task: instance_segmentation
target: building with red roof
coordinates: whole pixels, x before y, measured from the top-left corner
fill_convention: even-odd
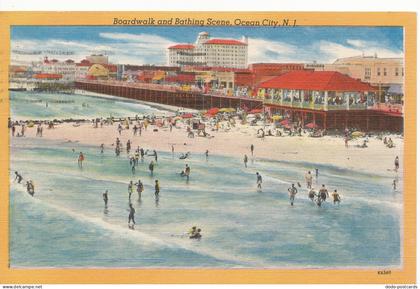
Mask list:
[[[203,44],[208,45],[234,45],[247,46],[247,43],[244,43],[244,42],[232,39],[210,39]]]
[[[168,66],[202,66],[213,67],[234,68],[243,69],[247,68],[248,48],[247,38],[244,36],[242,40],[232,39],[210,38],[210,34],[206,32],[200,32],[194,44],[176,44],[168,47]]]
[[[387,126],[397,131],[402,129],[402,115],[386,115],[382,112],[375,110],[375,105],[378,101],[378,88],[354,78],[336,71],[319,71],[297,70],[288,72],[258,84],[257,97],[263,100],[266,108],[272,114],[279,114],[288,119],[290,123],[300,126],[320,128],[329,129],[355,128],[361,130],[382,129],[386,120]]]
[[[258,97],[263,99],[270,103],[285,106],[289,106],[322,110],[362,109],[366,109],[369,102],[374,102],[373,98],[377,89],[369,84],[353,78],[338,72],[330,71],[318,71],[299,70],[286,73],[259,84],[258,89]]]
[[[313,91],[318,91],[355,92],[353,91],[362,92],[376,91],[376,89],[369,84],[353,78],[347,75],[333,71],[314,71],[302,70],[300,71],[295,71],[289,72],[262,83],[259,86],[260,88],[294,90]]]
[[[44,73],[33,74],[33,78],[40,80],[58,80],[63,78],[63,76],[62,74]]]
[[[179,49],[183,50],[184,49],[188,50],[196,48],[195,47],[195,46],[191,44],[175,44],[177,45],[173,45],[167,48],[170,49]]]

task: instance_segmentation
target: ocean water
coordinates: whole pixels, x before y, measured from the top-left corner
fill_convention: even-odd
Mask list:
[[[14,120],[25,120],[32,119],[36,120],[69,119],[90,119],[100,117],[134,117],[135,115],[152,114],[159,115],[165,113],[164,111],[151,107],[143,103],[138,102],[115,97],[113,99],[87,95],[75,94],[46,93],[36,92],[26,92],[10,91],[10,107],[11,115]],[[70,101],[73,103],[58,103],[61,101]],[[48,107],[45,106],[48,102]]]
[[[189,160],[180,160],[170,153],[158,152],[158,161],[153,178],[148,171],[148,164],[152,158],[147,156],[133,177],[126,153],[117,158],[111,149],[101,155],[98,148],[72,143],[21,138],[12,140],[10,183],[10,263],[12,267],[171,267],[268,268],[307,268],[392,267],[401,265],[401,242],[402,195],[400,190],[393,191],[391,178],[322,165],[264,160],[257,158],[245,169],[241,159],[210,155],[208,163],[203,155],[193,154]],[[304,172],[316,169],[320,172],[316,187],[324,183],[330,192],[336,188],[342,197],[341,205],[333,205],[330,198],[320,209],[308,199],[306,189],[300,188],[293,208],[289,203],[287,190],[291,182],[304,184]],[[128,228],[128,181],[142,179],[145,186],[141,202],[135,193],[131,198],[136,211],[134,229]],[[35,181],[35,197],[28,196],[24,187],[13,180],[13,170],[19,171],[24,178]],[[184,235],[194,225],[202,229],[202,240],[191,240]],[[187,162],[191,168],[190,182],[178,175]],[[154,201],[154,179],[160,180],[161,190],[159,202]],[[86,158],[83,169],[77,167],[77,153],[84,151]],[[258,170],[263,178],[262,192],[257,191],[255,174]],[[102,194],[106,188],[109,192],[108,210],[104,209]]]

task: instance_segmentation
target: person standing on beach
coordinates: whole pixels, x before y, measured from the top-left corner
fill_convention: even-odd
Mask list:
[[[14,138],[16,130],[16,127],[13,123],[11,128],[12,132],[12,135]]]
[[[172,156],[174,159],[174,145],[171,145]]]
[[[257,179],[257,189],[261,190],[262,188],[262,177],[259,173],[259,172],[256,173]]]
[[[243,158],[245,168],[247,168],[247,166],[248,158],[246,154],[244,156],[244,160]]]
[[[397,172],[399,168],[399,158],[397,155],[394,161],[395,171]]]
[[[308,171],[305,175],[305,179],[307,186],[307,187],[309,190],[312,186],[312,181],[313,179],[310,171]]]
[[[22,123],[21,128],[21,136],[23,137],[25,133],[25,125],[26,124]]]
[[[117,129],[119,134],[121,137],[121,133],[123,129],[121,123],[120,124],[119,122],[118,127]]]
[[[143,162],[145,153],[143,148],[140,148],[140,154],[142,162]]]
[[[79,153],[78,161],[78,165],[81,169],[83,165],[83,162],[85,158],[82,152]]]
[[[104,146],[103,142],[100,146],[100,150],[102,151],[100,151],[102,155],[104,152]]]
[[[315,172],[316,178],[318,178],[319,174],[319,172],[317,168],[316,167]]]
[[[103,199],[105,207],[106,208],[107,208],[108,198],[108,190],[105,190],[104,194],[103,192]]]
[[[160,185],[158,180],[155,180],[155,199],[157,200],[159,199],[160,189]]]
[[[129,154],[131,149],[131,142],[132,141],[128,140],[126,146],[126,150],[127,154]]]
[[[134,125],[133,128],[133,136],[136,136],[137,134],[137,129],[138,129],[136,125]]]
[[[294,200],[295,196],[298,192],[296,187],[295,187],[293,183],[292,186],[289,188],[288,188],[290,203],[292,207],[294,204]]]
[[[173,127],[172,123],[169,124],[170,132],[172,132]]]
[[[205,154],[206,160],[207,162],[208,160],[209,154],[209,150],[206,150]]]
[[[251,154],[253,157],[254,150],[254,146],[252,143],[250,147]]]
[[[129,226],[132,221],[133,225],[136,224],[134,218],[135,210],[132,204],[130,202],[129,207],[129,213],[128,222]]]

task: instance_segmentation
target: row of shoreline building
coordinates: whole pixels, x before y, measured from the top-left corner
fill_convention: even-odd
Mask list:
[[[118,64],[109,63],[107,55],[91,55],[77,63],[71,59],[60,61],[46,57],[41,61],[36,61],[28,66],[10,66],[10,76],[11,88],[25,85],[30,88],[28,83],[35,87],[37,83],[72,83],[77,80],[117,80],[131,82],[162,84],[170,84],[181,87],[185,90],[199,90],[205,93],[213,93],[234,96],[261,98],[267,87],[261,87],[263,83],[290,72],[299,71],[328,72],[336,72],[374,87],[377,93],[379,102],[394,102],[401,103],[403,99],[404,69],[403,58],[381,58],[376,55],[372,56],[363,55],[338,59],[332,63],[327,64],[315,63],[247,63],[248,55],[248,42],[246,36],[241,39],[230,39],[212,38],[208,32],[200,32],[194,44],[177,44],[169,46],[167,50],[168,62],[167,66]]]

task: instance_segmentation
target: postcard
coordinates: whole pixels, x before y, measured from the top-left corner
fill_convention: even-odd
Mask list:
[[[367,13],[103,12],[0,12],[1,58],[0,116],[1,128],[0,177],[1,283],[374,283],[378,284],[415,283],[416,254],[416,166],[415,162],[416,76],[416,15],[412,13]]]

